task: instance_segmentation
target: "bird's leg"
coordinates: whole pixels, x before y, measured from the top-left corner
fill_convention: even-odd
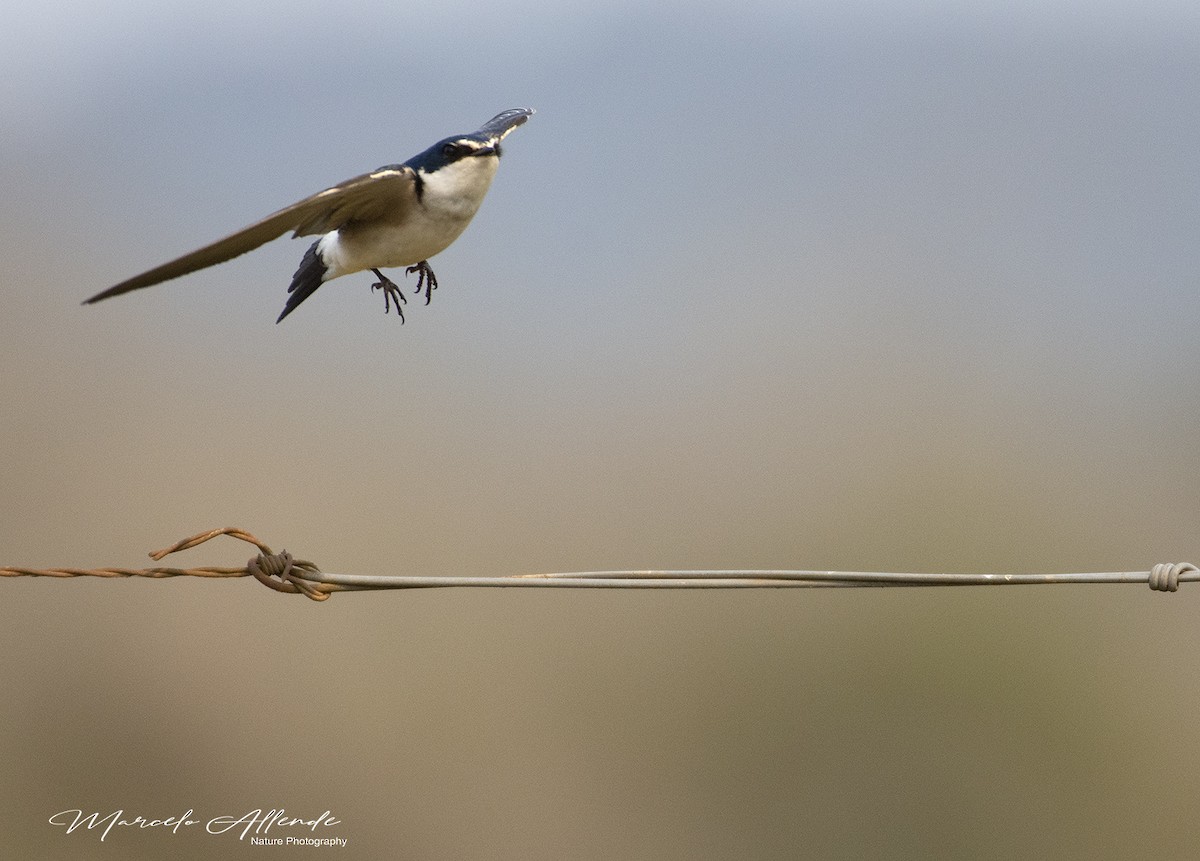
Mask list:
[[[402,323],[404,322],[404,316],[400,304],[408,301],[399,287],[377,269],[372,269],[371,271],[381,280],[371,285],[372,291],[379,289],[383,290],[385,297],[385,313],[388,313],[393,302]]]
[[[416,294],[420,294],[424,286],[424,289],[427,306],[430,302],[432,290],[437,289],[438,285],[437,279],[427,261],[423,260],[415,265],[407,267],[406,272],[408,275],[416,271],[419,275],[416,290]]]

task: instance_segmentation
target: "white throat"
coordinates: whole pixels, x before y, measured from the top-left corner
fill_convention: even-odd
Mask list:
[[[484,156],[468,156],[432,172],[418,171],[423,184],[422,204],[434,217],[469,218],[475,214],[488,190],[497,170],[499,159],[495,154]]]

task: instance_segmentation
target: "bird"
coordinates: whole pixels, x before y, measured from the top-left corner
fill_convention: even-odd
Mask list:
[[[502,139],[533,116],[533,108],[516,108],[502,111],[473,133],[446,137],[403,163],[386,165],[309,196],[211,244],[117,284],[83,301],[89,304],[185,275],[233,259],[291,231],[293,238],[321,234],[306,251],[288,289],[289,295],[276,323],[281,322],[324,283],[347,274],[370,270],[378,279],[370,288],[383,291],[386,314],[393,303],[402,323],[404,319],[401,303],[408,303],[401,289],[379,270],[406,266],[406,274],[417,273],[416,295],[424,291],[426,305],[439,284],[427,260],[453,244],[476,214],[498,168]]]

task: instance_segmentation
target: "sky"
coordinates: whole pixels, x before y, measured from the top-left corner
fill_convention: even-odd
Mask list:
[[[48,3],[7,16],[0,34],[0,224],[5,259],[0,327],[0,566],[144,566],[147,552],[214,526],[240,526],[333,572],[479,575],[631,568],[761,568],[974,572],[1147,570],[1154,562],[1195,560],[1195,516],[1183,496],[1197,478],[1198,363],[1185,339],[1199,322],[1200,11],[1168,2],[547,4],[217,3]],[[1099,854],[1187,857],[1198,836],[1186,814],[1200,752],[1180,731],[1200,702],[1200,680],[1177,655],[1193,640],[1188,585],[1166,597],[1140,587],[521,594],[495,590],[339,595],[320,605],[241,582],[26,580],[5,581],[4,649],[3,838],[31,858],[227,857],[236,842],[190,831],[67,835],[46,820],[65,809],[214,816],[282,806],[311,817],[333,809],[353,857],[1094,857]],[[432,261],[441,284],[428,306],[410,300],[402,326],[362,274],[327,283],[281,325],[274,324],[306,242],[281,239],[231,263],[88,307],[82,299],[341,180],[398,161],[517,105],[538,113],[509,137],[491,193],[464,237]],[[178,564],[240,565],[250,552],[231,542],[187,552]]]

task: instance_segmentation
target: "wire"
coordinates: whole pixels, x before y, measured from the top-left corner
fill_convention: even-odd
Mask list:
[[[641,589],[885,587],[912,586],[969,586],[1146,583],[1155,591],[1177,592],[1180,583],[1200,580],[1200,569],[1189,563],[1158,563],[1146,572],[979,574],[810,571],[792,570],[657,570],[542,573],[499,576],[399,576],[340,574],[320,571],[314,563],[296,559],[285,550],[277,554],[250,533],[233,527],[199,533],[149,555],[157,561],[172,553],[193,547],[224,534],[253,544],[261,551],[242,568],[213,567],[128,569],[124,568],[79,569],[75,568],[40,569],[0,567],[0,576],[96,577],[253,577],[275,591],[303,595],[321,602],[337,591],[439,588],[606,588]]]

